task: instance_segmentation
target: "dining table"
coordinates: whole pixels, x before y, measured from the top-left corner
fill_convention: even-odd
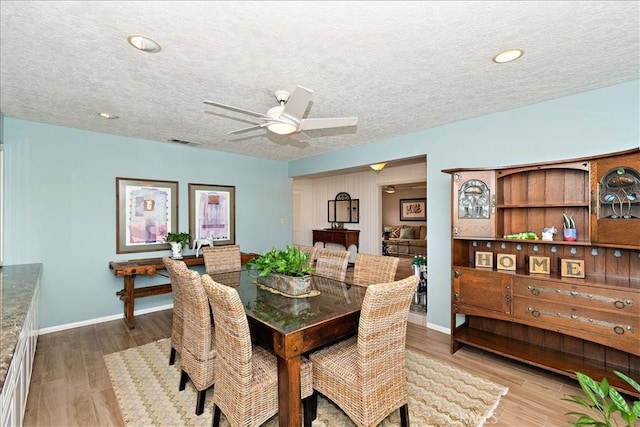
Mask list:
[[[311,291],[305,295],[294,297],[279,293],[257,283],[255,271],[244,268],[240,271],[228,273],[210,274],[211,278],[219,283],[236,288],[245,309],[253,342],[273,352],[277,358],[278,374],[278,399],[279,407],[278,418],[280,427],[300,427],[302,423],[301,378],[301,356],[311,351],[353,335],[357,333],[361,308],[366,288],[360,286],[315,275],[311,276]]]

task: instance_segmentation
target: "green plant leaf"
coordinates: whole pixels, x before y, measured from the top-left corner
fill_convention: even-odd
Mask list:
[[[626,382],[633,387],[636,391],[640,392],[640,384],[634,380],[623,373],[618,371],[614,371],[614,375],[615,374]]]
[[[621,396],[619,392],[612,387],[609,391],[609,396],[616,407],[621,413],[626,414],[632,413],[625,399]]]
[[[640,401],[637,401],[633,402],[632,410],[634,414],[635,414],[637,419],[640,419]]]
[[[582,389],[587,396],[596,406],[600,407],[600,402],[596,395],[604,398],[604,394],[600,388],[599,384],[592,379],[588,376],[580,372],[576,372],[577,379]]]

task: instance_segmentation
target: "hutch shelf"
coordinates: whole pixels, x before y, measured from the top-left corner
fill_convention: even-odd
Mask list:
[[[623,372],[636,380],[640,380],[640,148],[625,151],[572,160],[498,168],[450,169],[442,171],[451,174],[452,202],[452,218],[451,353],[466,345],[472,346],[574,378],[577,370],[599,381],[606,376],[612,386],[625,393],[638,396],[637,392],[613,374],[614,369]],[[507,236],[532,231],[540,238],[543,228],[557,227],[553,240],[514,239]],[[575,241],[563,241],[562,225],[564,216],[573,219],[578,234]]]

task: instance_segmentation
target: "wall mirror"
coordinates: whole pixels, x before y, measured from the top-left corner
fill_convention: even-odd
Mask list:
[[[359,199],[352,199],[348,193],[344,192],[340,192],[336,196],[334,200],[328,200],[328,222],[333,223],[359,223]]]

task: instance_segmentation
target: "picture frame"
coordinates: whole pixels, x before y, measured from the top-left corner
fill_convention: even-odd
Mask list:
[[[410,199],[399,199],[400,209],[400,221],[426,221],[426,198],[414,198]]]
[[[170,247],[165,241],[168,232],[178,232],[178,182],[116,177],[116,254],[166,250]]]
[[[230,245],[235,244],[235,186],[188,183],[189,203],[189,232],[193,241],[209,239],[213,245]]]

